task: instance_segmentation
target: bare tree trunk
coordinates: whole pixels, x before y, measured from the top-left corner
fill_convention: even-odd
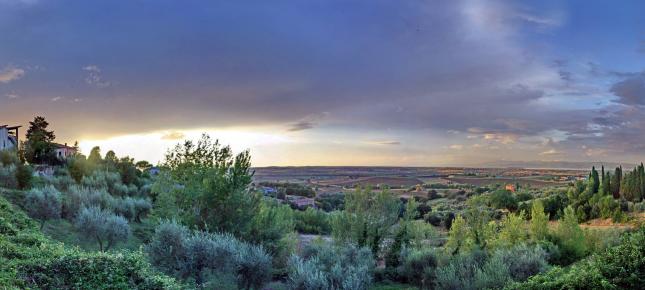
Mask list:
[[[103,245],[101,240],[98,236],[97,234],[96,238],[99,244],[100,251],[103,252]]]

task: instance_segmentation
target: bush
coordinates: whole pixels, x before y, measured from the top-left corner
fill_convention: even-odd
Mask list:
[[[77,229],[88,239],[94,239],[98,242],[100,251],[108,250],[117,243],[123,241],[127,241],[130,234],[130,228],[125,218],[113,214],[97,207],[83,208],[77,217],[76,224]]]
[[[564,210],[564,216],[560,221],[555,237],[555,241],[561,251],[561,260],[557,261],[557,264],[563,265],[567,265],[580,259],[587,255],[587,250],[584,233],[578,224],[577,217],[571,205]]]
[[[33,171],[31,167],[26,165],[20,164],[17,167],[15,174],[16,174],[17,185],[18,189],[22,190],[31,188],[31,183],[33,175]]]
[[[0,166],[0,187],[8,188],[10,189],[14,189],[18,188],[18,182],[16,178],[16,166],[12,164],[13,165],[5,166]]]
[[[89,207],[97,207],[106,210],[110,210],[114,202],[112,197],[104,190],[76,186],[72,186],[63,196],[63,217],[73,221],[76,217],[82,208]]]
[[[265,252],[263,248],[259,246],[254,246],[246,244],[241,244],[236,255],[238,283],[238,289],[261,289],[264,284],[271,280],[271,265],[272,263],[271,256]]]
[[[28,211],[30,216],[39,220],[41,229],[43,228],[46,221],[50,219],[56,219],[61,217],[61,193],[52,186],[38,189],[33,189],[26,193],[25,198],[25,207]]]
[[[57,189],[62,192],[68,191],[72,186],[76,185],[76,183],[72,177],[67,175],[60,175],[62,176],[48,177],[50,178],[45,177],[46,183],[52,185]]]
[[[515,283],[508,289],[642,289],[642,285],[645,285],[645,227],[641,227],[633,233],[628,233],[623,236],[619,245],[608,249],[601,253],[595,254],[584,260],[577,262],[570,267],[566,268],[555,267],[546,273],[534,276],[524,283]]]
[[[39,230],[37,224],[7,202],[4,198],[0,197],[0,282],[1,288],[12,289],[102,289],[108,288],[113,289],[184,289],[183,285],[179,285],[171,278],[153,270],[141,252],[121,252],[117,254],[94,252],[88,253],[75,248],[65,247],[61,244],[55,243],[45,238]]]
[[[160,224],[157,228],[150,244],[146,245],[146,251],[150,257],[151,263],[166,273],[173,275],[185,281],[191,281],[201,287],[216,286],[221,289],[222,283],[229,284],[233,281],[242,289],[258,289],[271,278],[271,258],[261,247],[248,244],[240,241],[228,234],[210,234],[203,232],[190,233],[187,228],[174,222],[167,221]]]
[[[518,202],[511,192],[507,190],[495,190],[490,196],[490,205],[495,208],[500,209],[505,208],[511,211],[515,211],[518,207]]]
[[[547,257],[547,252],[540,247],[534,246],[528,246],[524,244],[520,244],[512,248],[499,250],[494,253],[491,259],[492,260],[498,259],[508,266],[510,278],[515,281],[524,281],[529,277],[542,272],[548,268]]]
[[[308,234],[327,235],[331,232],[331,227],[330,218],[328,214],[323,211],[317,210],[312,208],[308,208],[304,211],[294,211],[295,229],[300,233]]]
[[[438,262],[436,253],[431,250],[418,250],[416,251],[412,251],[405,256],[401,271],[402,276],[405,276],[409,282],[419,287],[419,289],[431,289],[434,282],[435,270]]]
[[[307,247],[303,252],[302,257],[293,255],[289,262],[289,272],[287,282],[289,289],[310,290],[316,289],[363,290],[369,289],[372,281],[372,273],[375,263],[369,248],[359,248],[353,245],[335,247],[327,244],[315,243]]]
[[[141,222],[141,219],[145,217],[149,214],[152,209],[152,203],[147,199],[137,198],[139,199],[133,199],[134,208],[135,216],[135,221],[137,222]]]
[[[473,254],[461,254],[453,257],[447,264],[437,268],[436,273],[436,289],[474,289],[475,275],[477,271],[483,263],[483,261]]]
[[[129,221],[132,221],[135,217],[136,213],[135,212],[135,207],[134,200],[130,198],[112,198],[111,201],[111,207],[114,213],[125,218]]]
[[[20,164],[20,160],[17,155],[15,151],[11,150],[0,150],[0,166],[4,166],[6,167],[12,165],[16,165]]]
[[[328,194],[320,195],[316,196],[315,201],[319,204],[319,208],[327,212],[338,210],[344,210],[344,201],[345,197],[343,193],[338,193],[336,194]]]

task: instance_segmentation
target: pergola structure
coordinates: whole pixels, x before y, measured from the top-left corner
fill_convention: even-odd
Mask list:
[[[21,126],[16,126],[0,125],[0,128],[5,128],[8,132],[9,134],[14,136],[16,141],[16,149],[19,149],[20,144],[19,137],[19,128],[23,127]]]

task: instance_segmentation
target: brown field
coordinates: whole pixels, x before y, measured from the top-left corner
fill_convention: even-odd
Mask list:
[[[511,183],[513,184],[518,183],[522,185],[533,187],[541,188],[541,187],[565,185],[568,183],[564,182],[560,182],[543,180],[536,179],[520,178],[487,178],[465,177],[452,177],[446,179],[454,183],[463,184],[469,184],[477,186],[480,186],[492,184],[506,184]]]
[[[363,186],[370,186],[375,187],[385,185],[393,187],[409,187],[414,186],[418,184],[423,184],[423,181],[417,178],[409,177],[382,177],[376,176],[374,177],[348,178],[331,179],[327,180],[317,181],[316,184],[322,185],[333,186],[354,187],[358,185]]]

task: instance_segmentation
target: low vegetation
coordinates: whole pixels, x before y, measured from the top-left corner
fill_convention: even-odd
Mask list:
[[[397,192],[383,187],[377,191],[367,188],[357,188],[337,194],[314,195],[304,187],[291,184],[261,184],[267,187],[281,187],[285,194],[315,197],[317,208],[293,209],[275,196],[266,196],[252,187],[253,172],[248,151],[237,154],[206,135],[196,142],[186,141],[168,152],[158,175],[149,175],[151,164],[126,157],[118,158],[112,150],[102,156],[98,147],[93,148],[88,158],[79,154],[66,160],[52,161],[49,144],[55,136],[44,119],[36,118],[30,128],[31,133],[24,152],[0,151],[0,284],[9,288],[81,289],[288,289],[309,290],[332,289],[529,289],[638,289],[643,283],[645,228],[636,220],[643,212],[645,171],[643,165],[623,174],[621,167],[611,173],[593,168],[586,181],[576,181],[567,186],[541,189],[515,187],[508,190],[502,185],[473,186],[447,185],[425,185]],[[587,229],[579,224],[594,219],[606,219],[621,224],[620,230]],[[44,162],[55,168],[51,176],[31,175],[35,162]]]

